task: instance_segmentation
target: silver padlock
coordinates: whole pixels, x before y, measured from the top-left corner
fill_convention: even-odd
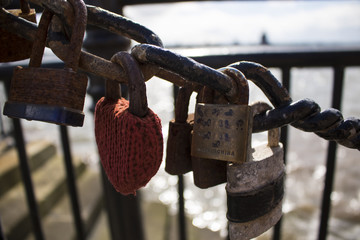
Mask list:
[[[257,237],[272,227],[278,222],[282,215],[282,201],[284,193],[284,185],[285,167],[283,161],[284,157],[283,152],[283,145],[279,142],[280,128],[268,130],[268,143],[254,148],[249,151],[247,162],[240,164],[235,163],[228,165],[227,172],[227,186],[226,184],[228,211],[227,216],[229,223],[229,236],[231,240],[245,240]]]

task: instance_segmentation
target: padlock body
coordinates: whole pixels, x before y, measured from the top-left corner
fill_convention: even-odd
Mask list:
[[[9,98],[4,107],[4,115],[11,117],[28,119],[29,120],[36,120],[54,123],[62,125],[82,126],[84,118],[83,108],[87,84],[87,76],[84,74],[77,73],[70,69],[26,68],[18,67],[14,70],[14,74],[11,83]]]
[[[194,125],[188,122],[184,123],[178,123],[173,120],[169,124],[169,131],[167,143],[166,163],[165,168],[166,172],[172,175],[180,175],[192,171],[191,154],[190,156],[191,148],[191,137],[192,139],[191,133]]]
[[[227,167],[227,163],[226,161],[222,161],[211,159],[207,159],[195,157],[192,157],[193,180],[195,185],[200,188],[203,189],[209,188],[226,182],[227,178],[226,171]]]
[[[229,228],[229,240],[247,240],[252,239],[257,237],[275,225],[280,219],[282,215],[282,202],[279,202],[276,207],[266,214],[254,220],[246,222],[241,223],[233,222],[229,221],[228,230]]]
[[[283,150],[281,142],[278,147],[270,147],[263,145],[255,148],[252,154],[253,161],[249,161],[242,164],[233,164],[228,166],[227,173],[227,183],[226,188],[227,194],[228,210],[227,217],[229,221],[229,235],[231,240],[250,239],[258,236],[275,225],[282,215],[282,201],[284,193],[284,185],[285,167],[283,161]]]
[[[1,53],[0,58],[0,62],[9,62],[23,60],[29,58],[31,54],[33,42],[23,38],[13,33],[7,31],[1,28],[0,29],[0,51]],[[29,21],[36,23],[36,16],[35,9],[30,9],[30,13],[26,14],[22,13],[20,9],[7,10],[12,14],[23,18]]]
[[[192,156],[203,158],[221,160],[235,162],[246,162],[248,145],[251,139],[252,119],[251,107],[244,105],[220,104],[210,104],[198,103],[196,106],[192,144],[191,152]]]

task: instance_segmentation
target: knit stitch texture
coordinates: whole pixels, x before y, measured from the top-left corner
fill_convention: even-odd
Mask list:
[[[123,98],[116,101],[103,97],[97,102],[95,110],[95,136],[102,165],[110,181],[116,190],[124,195],[136,194],[136,190],[146,185],[157,172],[161,164],[163,151],[163,141],[161,123],[160,119],[150,108],[146,117],[140,118],[128,112],[129,102]]]

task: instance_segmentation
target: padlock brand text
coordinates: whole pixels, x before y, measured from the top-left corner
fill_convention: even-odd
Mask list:
[[[235,152],[231,150],[218,149],[212,148],[198,148],[197,151],[205,153],[215,154],[219,155],[230,156],[235,156]]]

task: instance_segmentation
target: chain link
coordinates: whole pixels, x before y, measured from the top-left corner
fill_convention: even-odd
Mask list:
[[[243,73],[247,79],[253,81],[264,93],[275,108],[261,112],[254,116],[253,132],[260,132],[290,124],[294,127],[307,132],[313,132],[324,139],[334,141],[346,147],[360,150],[360,119],[352,117],[344,120],[340,111],[332,108],[322,111],[319,105],[312,100],[308,99],[293,102],[287,91],[268,69],[259,64],[250,62],[238,62],[227,66],[237,69]],[[94,6],[87,5],[88,18],[87,23],[136,41],[140,44],[131,49],[131,53],[141,64],[141,69],[146,80],[155,75],[182,87],[189,82],[193,83],[195,90],[197,85],[206,85],[218,91],[226,96],[230,102],[238,95],[236,85],[231,78],[217,70],[197,62],[190,58],[182,56],[164,48],[161,39],[153,32],[144,26],[122,16]],[[69,37],[71,33],[71,26],[74,18],[73,9],[70,3],[64,0],[29,0],[32,2],[56,14],[51,24],[47,46],[62,60],[66,60],[69,49]],[[126,83],[126,74],[122,67],[110,61],[82,50],[78,66],[86,72],[123,83]],[[13,16],[3,8],[0,11],[0,27],[16,34],[34,42],[37,29],[37,25],[18,17]],[[1,1],[1,7],[5,6],[8,1]]]

